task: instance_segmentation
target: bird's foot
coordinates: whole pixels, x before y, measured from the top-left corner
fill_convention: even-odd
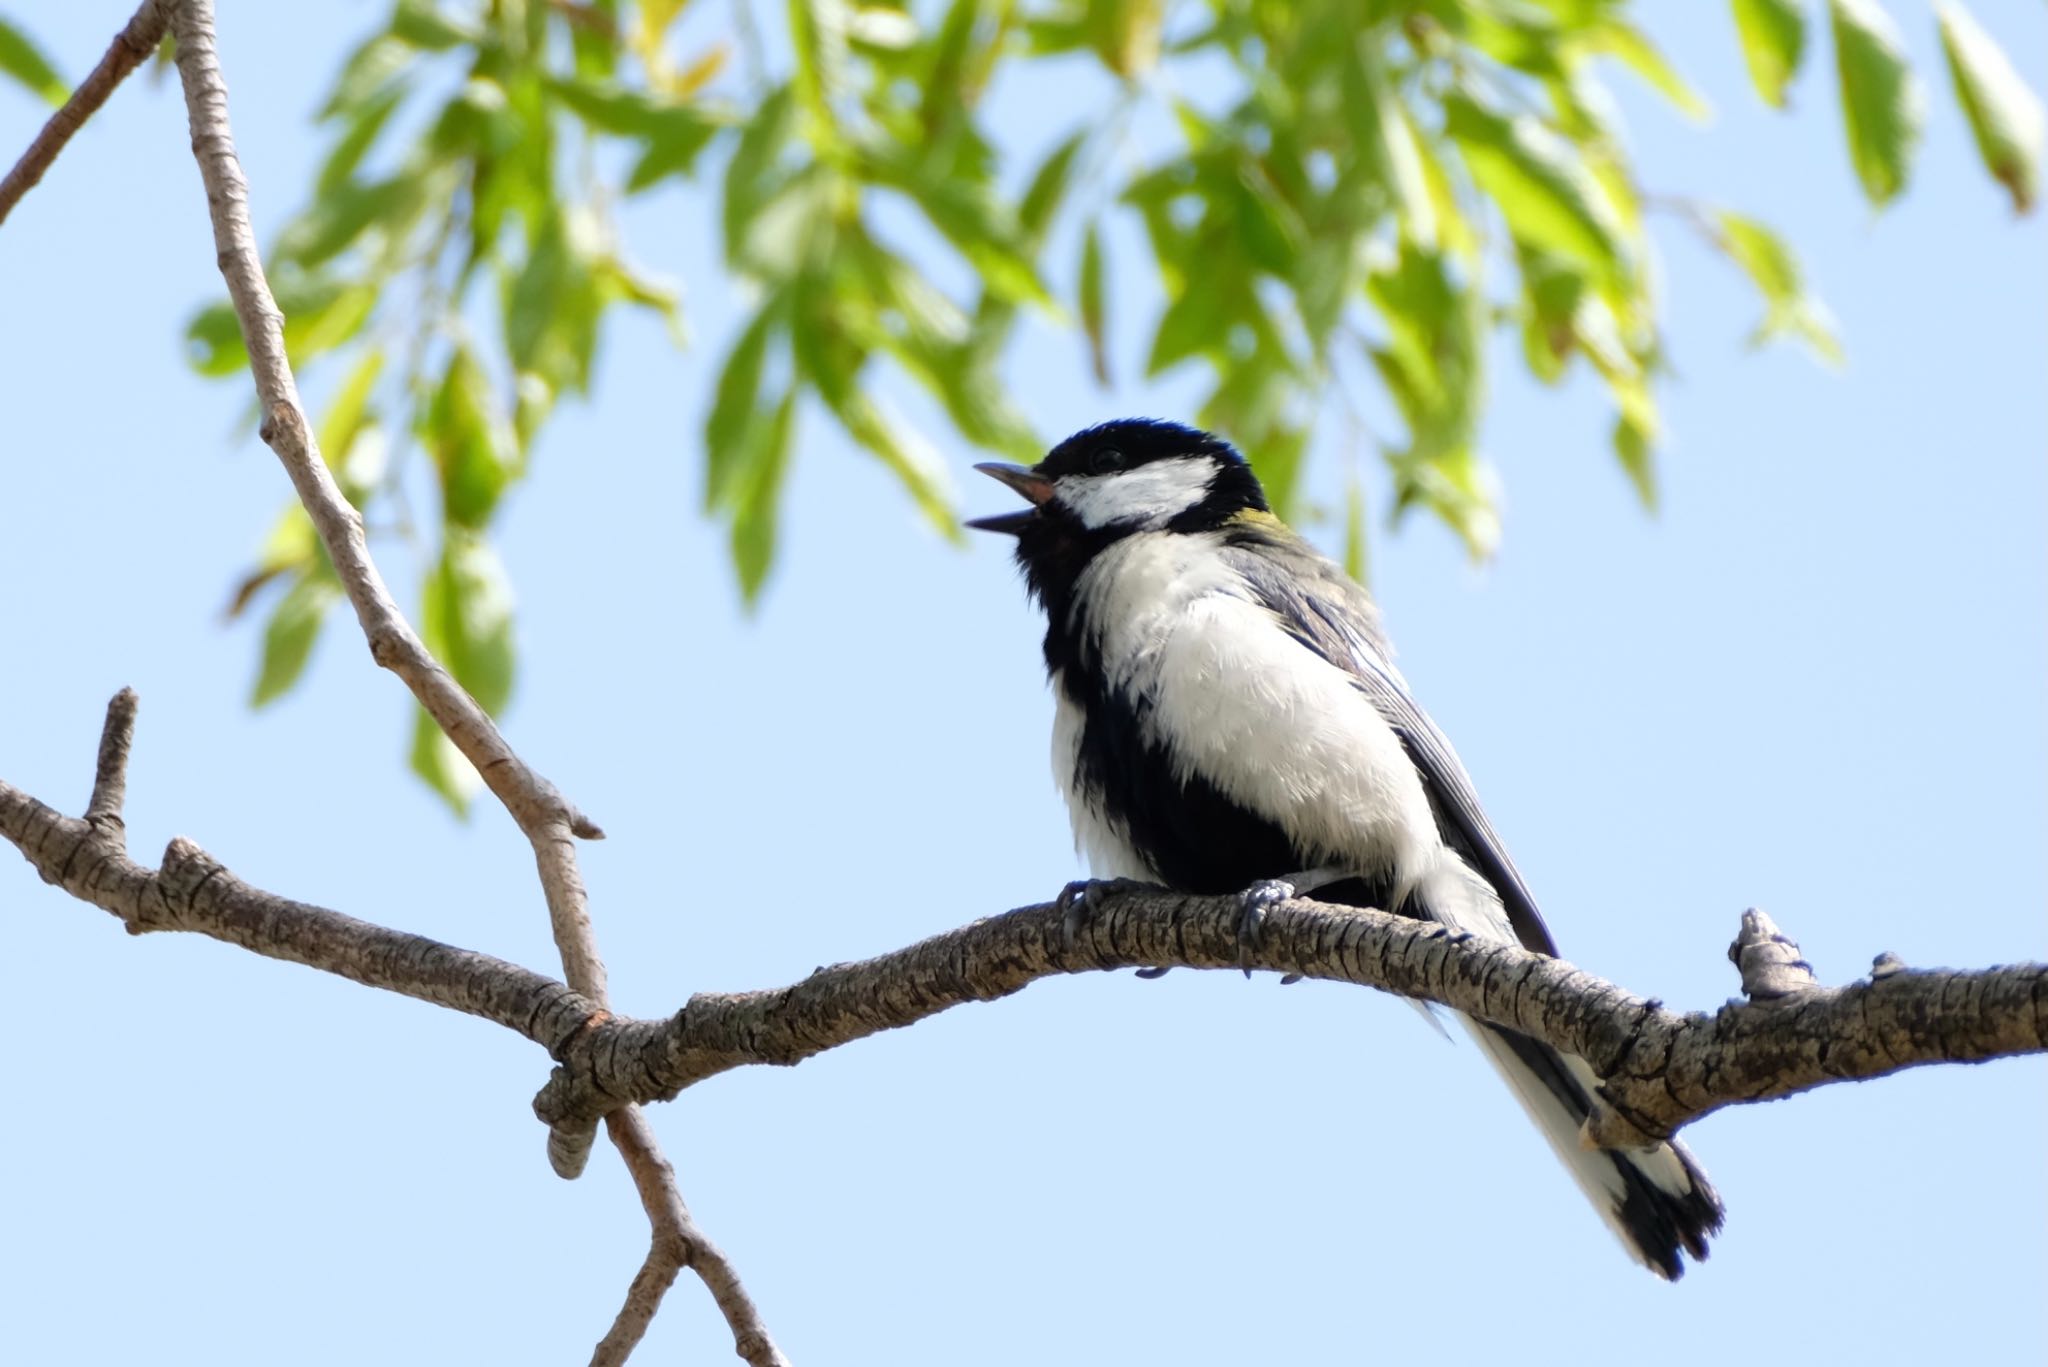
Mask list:
[[[1055,899],[1055,908],[1061,913],[1061,929],[1063,948],[1070,952],[1089,914],[1088,902],[1091,889],[1095,887],[1093,880],[1082,879],[1068,882]]]
[[[1061,914],[1061,930],[1064,947],[1071,952],[1081,931],[1092,915],[1094,907],[1104,895],[1125,889],[1145,886],[1142,882],[1123,878],[1102,880],[1076,880],[1067,884],[1056,898],[1054,905]],[[1149,980],[1163,976],[1171,969],[1165,966],[1136,969],[1136,976]]]
[[[1056,898],[1053,906],[1061,913],[1061,928],[1064,946],[1071,951],[1082,929],[1092,917],[1095,908],[1105,896],[1116,892],[1146,886],[1138,881],[1124,878],[1102,880],[1081,879],[1068,882]]]
[[[1252,971],[1252,955],[1262,944],[1264,920],[1269,908],[1295,897],[1297,893],[1294,883],[1280,879],[1265,879],[1250,885],[1241,895],[1241,907],[1236,930],[1238,965],[1249,979]]]

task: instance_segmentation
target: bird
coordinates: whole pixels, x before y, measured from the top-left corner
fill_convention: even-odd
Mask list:
[[[1027,592],[1045,611],[1044,659],[1054,700],[1052,759],[1080,851],[1099,880],[1131,879],[1191,894],[1244,896],[1247,928],[1274,899],[1297,895],[1393,912],[1554,957],[1559,951],[1450,742],[1411,696],[1366,590],[1276,517],[1250,464],[1227,439],[1171,421],[1123,418],[1078,431],[1032,467],[992,462],[975,466],[1025,499],[1022,510],[969,520],[968,527],[1011,536]],[[1585,1148],[1579,1136],[1597,1098],[1598,1078],[1586,1062],[1511,1029],[1459,1016],[1601,1216],[1636,1262],[1673,1281],[1722,1228],[1725,1207],[1697,1161],[1676,1138],[1639,1151]]]

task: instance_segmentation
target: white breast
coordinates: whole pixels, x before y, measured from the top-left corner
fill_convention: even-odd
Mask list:
[[[1346,674],[1288,635],[1269,612],[1244,597],[1211,536],[1144,534],[1127,538],[1097,556],[1078,584],[1076,612],[1096,629],[1104,672],[1114,685],[1155,700],[1145,719],[1146,735],[1175,760],[1183,775],[1198,773],[1235,802],[1277,823],[1313,856],[1310,860],[1392,877],[1402,895],[1436,864],[1441,840],[1418,775],[1394,732]],[[1079,715],[1063,698],[1055,726],[1055,765],[1071,797],[1079,737]],[[1121,838],[1095,817],[1085,819],[1076,802],[1076,837],[1089,858],[1116,857]]]

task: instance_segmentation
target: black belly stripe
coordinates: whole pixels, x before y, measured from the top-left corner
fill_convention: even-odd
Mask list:
[[[1080,797],[1121,828],[1168,886],[1195,894],[1235,893],[1258,881],[1304,871],[1315,862],[1274,821],[1244,808],[1200,775],[1178,775],[1164,750],[1144,737],[1145,705],[1108,686],[1077,650],[1057,665],[1066,693],[1083,714],[1076,777]],[[1316,890],[1316,898],[1350,905],[1386,907],[1392,870],[1384,880],[1354,878]]]

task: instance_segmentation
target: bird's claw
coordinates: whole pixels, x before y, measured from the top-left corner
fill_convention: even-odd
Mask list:
[[[1091,880],[1082,879],[1068,882],[1055,899],[1055,908],[1060,912],[1063,947],[1068,951],[1072,950],[1088,914],[1088,902],[1090,891],[1094,885]]]
[[[1073,949],[1083,927],[1093,912],[1093,902],[1103,894],[1117,889],[1140,886],[1132,880],[1116,878],[1104,880],[1075,880],[1068,883],[1056,897],[1054,905],[1061,915],[1061,930],[1064,948],[1069,951]],[[1137,969],[1136,976],[1150,980],[1163,976],[1171,969],[1163,966]]]
[[[1252,971],[1252,954],[1262,945],[1264,921],[1268,908],[1295,897],[1297,891],[1292,883],[1278,879],[1265,879],[1250,885],[1241,895],[1241,908],[1236,930],[1238,965],[1249,979]]]

